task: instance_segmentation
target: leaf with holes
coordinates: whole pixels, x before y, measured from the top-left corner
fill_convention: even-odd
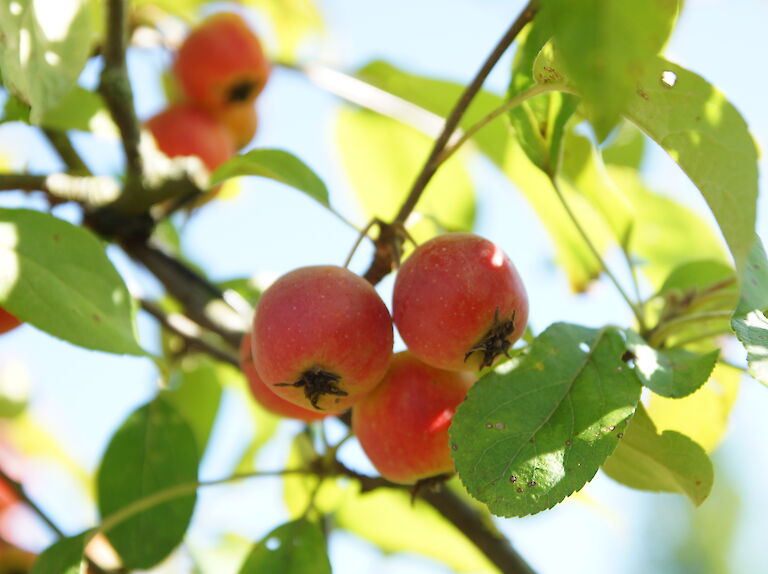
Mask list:
[[[758,188],[757,175],[757,148],[744,119],[724,95],[698,75],[658,57],[650,66],[626,105],[624,115],[661,146],[678,164],[703,195],[720,227],[736,263],[737,269],[742,269],[754,239]],[[567,81],[563,72],[562,63],[542,51],[534,64],[534,73],[539,83],[555,82],[559,84]]]
[[[481,378],[470,390],[466,399],[458,408],[450,430],[453,454],[459,476],[471,495],[486,504],[493,513],[502,516],[523,516],[551,508],[591,480],[600,466],[616,447],[627,421],[634,411],[640,396],[641,386],[631,368],[621,360],[626,346],[619,331],[608,328],[599,330],[557,322],[535,339],[524,358],[510,371],[505,373],[493,372]]]
[[[0,306],[4,307],[24,321],[54,336],[85,348],[121,354],[144,355],[136,337],[134,306],[125,284],[107,256],[103,244],[89,231],[47,214],[24,209],[0,209]]]
[[[78,535],[59,539],[41,553],[35,562],[29,574],[79,574],[85,571],[85,547],[92,535],[92,531],[88,530]]]
[[[602,0],[546,0],[539,16],[553,31],[554,42],[561,56],[564,68],[582,96],[589,116],[599,140],[604,140],[618,120],[638,81],[664,45],[671,31],[678,13],[678,0],[623,0],[619,2]]]
[[[182,485],[186,488],[197,483],[198,450],[194,431],[180,413],[163,398],[158,398],[133,412],[113,436],[102,459],[97,476],[97,495],[99,511],[104,519],[146,498]],[[138,510],[104,533],[122,559],[124,566],[130,569],[147,569],[157,564],[168,556],[183,539],[190,522],[196,501],[195,490],[190,493],[182,493],[156,505]]]
[[[657,394],[668,398],[681,398],[694,392],[702,386],[709,378],[713,370],[719,354],[718,350],[703,354],[696,353],[679,348],[661,349],[656,349],[652,347],[635,332],[627,330],[627,350],[634,354],[635,371],[643,384]]]
[[[230,178],[242,176],[259,176],[271,179],[299,190],[326,207],[330,207],[328,190],[325,184],[311,168],[291,153],[277,149],[256,149],[230,159],[215,170],[211,176],[209,183],[211,187],[217,185]]]
[[[768,309],[768,262],[762,242],[756,238],[743,273],[741,291],[741,299],[731,321],[731,325],[737,336],[747,350],[747,358],[750,374],[764,384],[768,385],[768,319],[765,314]]]
[[[305,574],[309,572],[316,574],[331,574],[331,566],[327,555],[324,537],[318,525],[305,519],[299,519],[282,525],[273,530],[261,541],[255,545],[239,571],[239,574],[258,574],[269,573],[292,574]]]
[[[602,468],[611,478],[635,489],[659,492],[677,492],[687,495],[697,507],[705,500],[711,491],[714,475],[712,462],[702,447],[688,437],[678,432],[669,430],[659,433],[641,403],[625,432],[625,436],[612,455],[607,459]]]

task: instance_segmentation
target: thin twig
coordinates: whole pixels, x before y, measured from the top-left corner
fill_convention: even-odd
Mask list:
[[[74,175],[89,176],[91,172],[73,145],[67,134],[63,132],[46,128],[42,129],[43,134],[67,167],[68,172]]]
[[[638,306],[634,303],[610,269],[607,265],[605,261],[571,208],[562,191],[556,177],[550,175],[550,180],[554,190],[560,202],[574,226],[600,265],[603,271],[613,284],[632,311],[636,319],[641,330],[645,330],[645,326],[644,318]]]
[[[57,537],[61,538],[66,536],[64,533],[52,520],[27,494],[22,485],[11,477],[2,469],[0,469],[0,479],[9,485],[22,503],[33,511],[48,527]]]
[[[667,320],[662,323],[655,329],[648,333],[648,341],[651,346],[657,347],[673,334],[680,329],[716,320],[728,321],[732,315],[732,311],[716,311],[706,311],[684,315]]]
[[[239,361],[237,356],[212,344],[203,338],[203,329],[197,324],[182,314],[174,313],[167,314],[154,302],[141,299],[140,304],[142,309],[154,317],[164,327],[182,338],[188,346],[204,352],[221,361],[228,363],[239,368]]]
[[[142,242],[123,242],[122,247],[132,258],[141,263],[159,280],[170,294],[179,301],[190,319],[205,328],[221,336],[237,349],[242,337],[249,327],[248,319],[242,315],[226,302],[222,290],[212,284],[179,260],[157,248]]]
[[[10,486],[20,501],[37,515],[40,520],[54,533],[57,538],[64,538],[66,535],[41,507],[34,502],[27,494],[21,484],[12,478],[0,467],[0,479]],[[106,574],[106,571],[89,557],[85,556],[92,571],[101,574]]]
[[[423,165],[398,213],[390,226],[401,227],[412,212],[425,189],[440,165],[439,158],[445,148],[449,143],[462,118],[493,68],[521,31],[533,18],[538,9],[536,0],[530,0],[488,56],[472,80],[461,95],[446,119],[440,134],[434,143],[431,152]],[[400,250],[398,246],[387,246],[382,244],[389,242],[403,242],[402,234],[395,233],[385,225],[380,225],[380,234],[377,240],[377,247],[374,257],[364,277],[373,284],[378,283],[397,263],[396,257]]]

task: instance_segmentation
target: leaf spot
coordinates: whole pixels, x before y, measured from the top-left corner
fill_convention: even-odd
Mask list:
[[[494,426],[497,430],[502,430],[506,428],[506,427],[505,423],[501,422],[497,422]]]
[[[618,433],[617,436],[618,439],[620,439],[624,437],[624,433]]]
[[[517,476],[513,475],[512,474],[509,478],[509,481],[512,483],[516,483],[517,481]]]
[[[534,480],[530,481],[527,484],[528,487],[533,487],[537,486],[537,485],[536,481],[532,481]]]

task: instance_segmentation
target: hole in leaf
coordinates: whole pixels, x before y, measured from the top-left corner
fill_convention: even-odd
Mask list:
[[[273,551],[279,549],[281,545],[281,541],[278,538],[272,537],[268,539],[267,540],[265,544],[265,545],[268,550]]]
[[[590,351],[590,348],[588,344],[584,342],[581,342],[579,345],[579,349],[584,352],[587,353]]]
[[[667,70],[662,72],[660,80],[663,87],[667,88],[671,88],[675,86],[677,79],[677,75],[672,71]]]

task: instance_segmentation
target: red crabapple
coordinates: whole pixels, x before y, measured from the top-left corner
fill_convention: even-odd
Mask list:
[[[392,354],[393,332],[391,318],[385,305],[371,285],[347,269],[334,266],[312,266],[294,270],[281,277],[263,293],[258,302],[254,317],[252,348],[254,364],[260,376],[278,395],[295,404],[308,408],[338,412],[352,405],[379,382],[386,371]]]
[[[451,233],[436,237],[419,246],[403,264],[397,273],[393,297],[393,316],[395,324],[407,347],[416,357],[435,367],[451,370],[475,370],[491,366],[500,355],[506,354],[511,346],[522,334],[527,324],[528,304],[525,289],[514,265],[502,250],[487,239],[468,233]]]
[[[297,419],[308,422],[320,420],[331,414],[307,409],[287,401],[276,394],[261,378],[258,374],[253,363],[251,348],[251,333],[246,333],[241,342],[240,351],[240,366],[249,383],[249,387],[254,398],[264,409],[279,416]]]
[[[432,367],[420,361],[407,351],[394,355],[389,371],[381,383],[352,408],[352,428],[366,454],[383,478],[397,483],[410,484],[422,479],[453,472],[455,467],[450,454],[448,430],[455,410],[462,401],[475,379],[474,375],[466,372],[446,371]]]
[[[146,126],[154,137],[158,148],[169,157],[196,156],[200,158],[208,170],[212,171],[235,154],[235,145],[233,137],[225,126],[207,112],[192,105],[183,103],[173,105],[148,120]]]
[[[20,325],[21,321],[16,317],[4,309],[0,307],[0,334],[8,332],[14,329]]]
[[[210,16],[191,32],[180,47],[173,66],[173,71],[183,94],[188,100],[215,113],[228,104],[240,102],[252,102],[263,89],[270,74],[271,67],[265,56],[259,40],[242,17],[234,13],[224,12]]]

